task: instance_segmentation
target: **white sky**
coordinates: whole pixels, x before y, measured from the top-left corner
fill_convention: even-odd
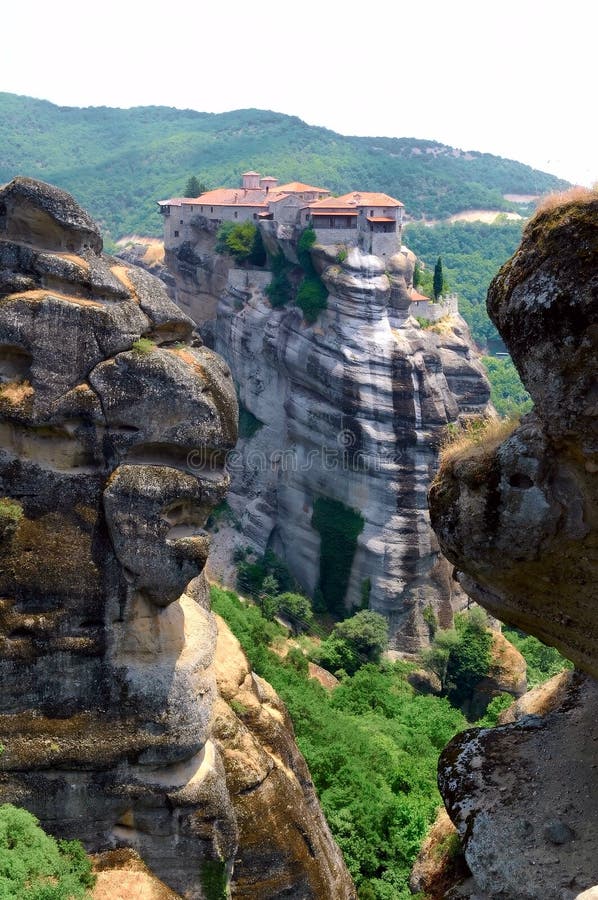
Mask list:
[[[0,90],[45,99],[66,106],[110,106],[163,105],[213,112],[252,107],[287,113],[345,134],[419,137],[515,159],[581,184],[598,182],[596,87],[598,5],[592,0],[495,0],[314,0],[296,0],[293,4],[271,0],[197,0],[166,3],[105,0],[95,4],[71,0],[19,0],[3,4]]]

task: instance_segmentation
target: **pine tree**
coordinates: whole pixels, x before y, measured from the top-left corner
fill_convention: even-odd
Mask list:
[[[434,270],[433,281],[433,290],[434,300],[438,300],[441,295],[445,292],[445,284],[442,265],[441,257],[438,257]]]
[[[185,197],[194,198],[205,192],[207,189],[205,185],[197,179],[197,177],[193,175],[188,180],[185,188],[184,195]]]

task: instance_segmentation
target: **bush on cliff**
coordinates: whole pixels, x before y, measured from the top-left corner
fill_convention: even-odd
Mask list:
[[[73,900],[90,896],[89,891],[95,882],[90,863],[81,844],[76,841],[57,840],[43,831],[37,819],[25,809],[17,808],[9,804],[0,805],[0,899],[5,900]]]
[[[303,230],[298,242],[297,251],[297,256],[304,273],[304,276],[297,291],[296,302],[303,312],[305,320],[311,324],[315,322],[320,312],[327,307],[328,292],[313,264],[311,256],[311,249],[316,241],[315,230],[311,226]]]
[[[224,222],[220,225],[216,237],[216,244],[215,249],[217,253],[232,255],[238,263],[248,263],[258,266],[263,266],[266,261],[266,255],[259,229],[254,223],[248,221],[243,223]]]

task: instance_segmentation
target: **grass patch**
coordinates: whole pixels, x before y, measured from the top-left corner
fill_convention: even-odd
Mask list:
[[[491,460],[497,447],[508,437],[512,434],[519,422],[518,417],[506,418],[472,417],[462,426],[458,425],[448,426],[445,437],[440,446],[439,463],[439,473],[461,460],[468,459],[482,467]]]
[[[156,344],[150,339],[145,337],[141,337],[133,343],[132,350],[136,353],[140,355],[146,355],[152,352],[156,348]]]

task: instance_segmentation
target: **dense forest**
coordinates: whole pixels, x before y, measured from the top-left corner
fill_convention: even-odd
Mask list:
[[[403,201],[410,217],[438,219],[467,208],[515,209],[514,205],[504,199],[504,194],[540,194],[566,187],[566,182],[514,161],[472,151],[465,153],[435,142],[413,138],[346,137],[324,128],[310,126],[295,117],[269,111],[248,109],[216,114],[162,107],[141,107],[129,109],[59,107],[49,102],[0,92],[0,183],[20,174],[38,178],[67,189],[92,214],[110,240],[129,234],[159,235],[162,231],[155,201],[183,193],[188,177],[195,175],[209,187],[238,184],[240,174],[249,168],[277,176],[281,181],[300,180],[321,185],[339,194],[354,189],[384,191]]]
[[[484,348],[490,341],[498,338],[497,331],[487,315],[485,302],[488,286],[500,268],[516,250],[521,238],[522,220],[486,224],[482,222],[468,222],[442,223],[431,226],[415,223],[409,224],[405,230],[405,242],[426,265],[428,269],[433,269],[440,256],[448,290],[458,293],[460,311],[468,323],[474,339],[479,347]]]
[[[460,706],[488,670],[491,639],[482,610],[459,617],[456,629],[438,630],[429,651],[422,653],[421,663],[431,672],[443,672],[443,686],[440,694],[420,693],[411,686],[410,675],[419,664],[405,661],[390,662],[381,657],[378,629],[367,618],[383,618],[365,610],[335,625],[323,640],[312,635],[324,635],[306,606],[289,605],[291,593],[273,596],[267,585],[277,583],[264,570],[256,581],[257,567],[241,567],[245,584],[251,571],[254,603],[242,602],[235,592],[212,585],[212,608],[224,618],[240,641],[255,671],[273,685],[287,706],[295,729],[297,742],[306,759],[328,821],[356,883],[360,900],[406,900],[410,898],[409,875],[418,850],[441,802],[436,783],[437,757],[452,735],[470,725]],[[555,650],[512,629],[509,635],[529,661],[532,684],[540,683],[567,665]],[[342,656],[345,668],[335,671],[341,681],[331,692],[308,675],[308,657],[323,663],[333,649]],[[501,710],[511,702],[509,695],[499,694],[476,725],[493,727]],[[294,619],[289,650],[289,631],[279,621]],[[446,848],[449,854],[458,853],[458,844]],[[278,577],[285,568],[278,563]],[[243,718],[243,708],[235,712]]]

